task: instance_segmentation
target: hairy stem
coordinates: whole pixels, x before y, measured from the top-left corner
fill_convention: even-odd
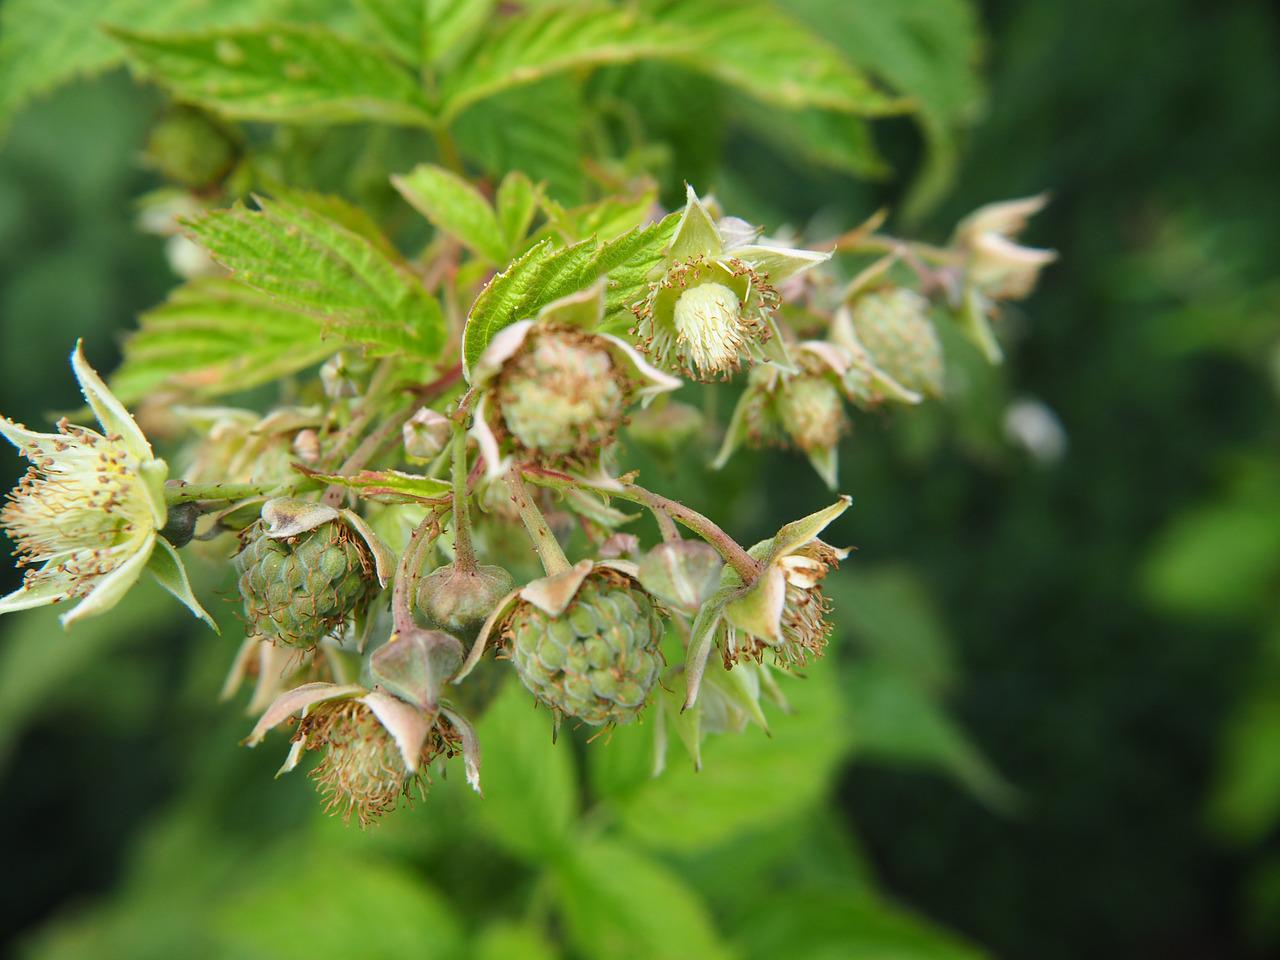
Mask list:
[[[753,583],[759,571],[759,564],[731,537],[710,519],[682,504],[631,483],[596,484],[529,464],[525,464],[518,469],[533,483],[562,490],[577,486],[642,505],[653,511],[661,511],[671,519],[696,533],[717,550],[725,561],[736,570],[746,583]]]
[[[522,521],[548,576],[552,576],[569,570],[571,566],[541,512],[531,498],[523,480],[521,469],[513,466],[505,478]]]
[[[432,536],[438,531],[439,513],[431,510],[414,530],[405,546],[398,566],[392,600],[393,628],[397,633],[409,631],[416,626],[412,613],[412,600],[418,584],[422,555]]]
[[[263,484],[220,482],[214,483],[189,482],[181,480],[169,480],[165,486],[165,500],[170,505],[203,501],[231,501],[260,496],[282,496],[296,491],[302,484],[294,482]]]
[[[460,411],[464,415],[454,422],[454,433],[452,445],[452,489],[455,565],[458,570],[472,573],[476,568],[476,562],[470,530],[467,455],[467,434],[465,422],[465,411]]]

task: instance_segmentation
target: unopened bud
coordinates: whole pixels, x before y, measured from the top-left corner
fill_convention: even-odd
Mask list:
[[[513,577],[503,568],[492,565],[479,565],[471,570],[460,569],[456,564],[448,564],[433,571],[420,582],[417,599],[419,610],[427,623],[434,628],[452,633],[465,640],[471,640],[501,599],[509,593],[514,585]]]
[[[406,455],[412,459],[424,461],[432,460],[444,450],[451,438],[452,426],[449,419],[436,411],[423,407],[416,412],[403,426],[403,439]]]
[[[172,182],[194,189],[208,188],[219,184],[237,163],[239,150],[228,131],[209,115],[191,108],[179,107],[166,114],[150,132],[143,159],[148,166]]]

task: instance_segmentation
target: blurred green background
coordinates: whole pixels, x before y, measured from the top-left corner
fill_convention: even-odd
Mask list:
[[[842,451],[841,484],[856,500],[834,537],[859,549],[830,587],[839,615],[838,656],[788,691],[798,710],[777,722],[773,737],[721,738],[697,777],[676,758],[665,779],[646,780],[644,745],[626,729],[606,743],[557,751],[508,697],[484,721],[488,801],[473,803],[453,780],[371,833],[324,818],[303,778],[272,781],[283,748],[239,749],[247,718],[215,695],[236,643],[230,602],[218,615],[232,630],[220,640],[197,631],[148,585],[113,615],[65,635],[41,612],[0,620],[0,944],[26,957],[552,957],[563,940],[575,956],[912,957],[1264,957],[1280,952],[1280,278],[1274,271],[1280,235],[1280,14],[1256,1],[984,2],[892,0],[919,61],[889,49],[868,3],[803,0],[787,4],[860,62],[931,92],[936,150],[926,159],[916,125],[905,119],[876,124],[882,151],[900,175],[868,184],[818,170],[750,123],[718,126],[719,111],[646,114],[670,151],[668,195],[683,176],[765,224],[854,224],[881,204],[901,204],[917,172],[957,149],[954,183],[910,230],[941,242],[958,218],[981,203],[1051,189],[1055,198],[1029,237],[1062,253],[1033,298],[1008,315],[1010,362],[991,373],[953,344],[954,399],[917,413],[861,418]],[[158,183],[137,158],[163,99],[117,72],[59,90],[18,115],[0,156],[0,411],[29,423],[77,403],[65,356],[78,335],[100,369],[114,366],[122,334],[173,286],[160,239],[136,231],[134,199]],[[753,541],[827,496],[800,457],[748,454],[710,480],[695,462],[651,480]],[[1057,414],[1068,440],[1061,460],[1041,463],[1004,435],[1004,411],[1016,397],[1036,398]],[[16,477],[20,462],[0,451],[0,477]]]

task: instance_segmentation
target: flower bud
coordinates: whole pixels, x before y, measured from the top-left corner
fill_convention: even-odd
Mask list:
[[[143,156],[146,165],[174,183],[197,190],[216,186],[231,172],[238,159],[239,149],[227,129],[207,114],[189,107],[178,107],[168,112],[150,131]]]
[[[452,425],[449,419],[436,411],[423,407],[416,412],[404,425],[402,429],[405,452],[411,460],[426,461],[432,460],[442,452],[448,444],[452,434]]]
[[[512,590],[514,583],[512,576],[503,567],[480,564],[469,570],[460,569],[455,562],[435,569],[420,582],[417,598],[418,608],[429,627],[453,633],[466,641],[472,639],[500,601]]]
[[[367,362],[353,359],[345,353],[336,354],[322,365],[319,372],[320,379],[326,396],[333,399],[358,397],[363,392],[369,368]]]

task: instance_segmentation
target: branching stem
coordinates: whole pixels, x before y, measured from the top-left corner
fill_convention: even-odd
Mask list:
[[[554,576],[570,569],[570,565],[554,535],[541,512],[533,501],[524,482],[521,468],[513,466],[506,475],[506,480],[522,521],[548,576]]]
[[[710,519],[682,504],[631,483],[617,482],[598,484],[529,464],[520,466],[520,472],[532,482],[539,485],[564,490],[577,486],[639,504],[656,512],[660,511],[671,519],[696,533],[717,550],[725,561],[736,570],[746,583],[753,583],[759,571],[759,564],[731,537]]]

